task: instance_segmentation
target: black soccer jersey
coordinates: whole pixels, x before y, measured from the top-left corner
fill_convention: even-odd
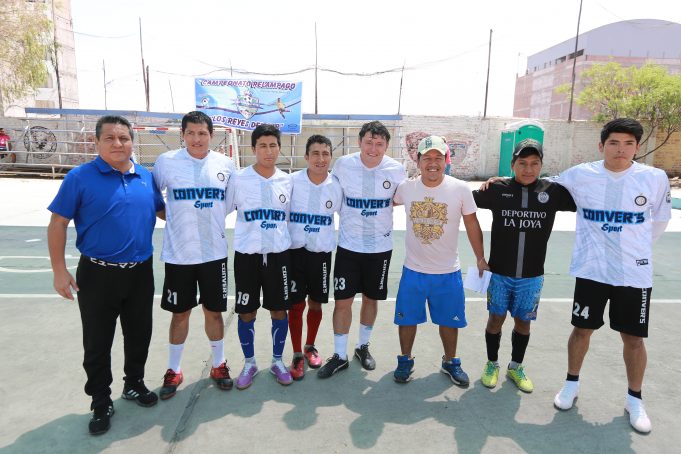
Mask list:
[[[543,275],[547,244],[552,230],[556,211],[576,211],[576,206],[568,191],[557,183],[542,179],[524,187],[513,179],[505,179],[491,184],[486,191],[473,191],[475,202],[479,208],[491,209],[493,216],[489,265],[493,273],[519,278],[534,277]]]

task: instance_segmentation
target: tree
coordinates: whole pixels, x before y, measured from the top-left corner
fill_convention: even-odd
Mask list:
[[[37,88],[44,86],[48,77],[48,70],[46,61],[53,52],[52,31],[51,22],[45,12],[46,5],[42,2],[30,2],[23,0],[3,0],[3,6],[0,10],[0,22],[3,28],[0,39],[0,112],[12,102],[35,92]]]
[[[648,126],[648,133],[640,143],[645,144],[654,133],[663,132],[663,139],[654,149],[636,159],[640,159],[652,153],[666,143],[674,132],[681,131],[681,75],[671,75],[663,66],[648,64],[641,67],[622,67],[619,63],[610,62],[602,65],[595,65],[581,73],[580,82],[584,88],[576,98],[577,104],[584,106],[594,114],[593,120],[600,122],[622,117],[635,118]],[[558,92],[569,93],[569,84],[558,88]]]

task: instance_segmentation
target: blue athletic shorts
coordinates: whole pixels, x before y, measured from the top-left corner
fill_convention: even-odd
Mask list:
[[[397,296],[394,321],[395,325],[412,326],[427,322],[425,306],[427,302],[431,320],[434,324],[454,328],[462,328],[467,325],[465,314],[465,299],[462,279],[460,271],[444,274],[429,274],[417,272],[403,267]]]
[[[493,274],[488,287],[487,300],[487,307],[489,312],[496,315],[505,315],[508,310],[514,318],[518,318],[525,321],[536,320],[536,319],[544,278],[543,276],[528,278],[516,278],[497,274]]]

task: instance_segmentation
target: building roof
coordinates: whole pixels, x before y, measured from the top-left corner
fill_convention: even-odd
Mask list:
[[[578,48],[578,55],[582,54],[621,57],[659,58],[681,58],[681,24],[657,19],[637,19],[618,22],[602,26],[579,35]],[[575,49],[575,37],[534,54],[528,57],[527,67],[529,73],[561,62],[572,57]]]

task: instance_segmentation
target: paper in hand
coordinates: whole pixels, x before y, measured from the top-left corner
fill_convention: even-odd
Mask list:
[[[485,270],[482,277],[479,276],[479,272],[478,268],[474,266],[470,266],[466,275],[464,282],[464,288],[483,294],[486,293],[492,274],[490,271]]]

